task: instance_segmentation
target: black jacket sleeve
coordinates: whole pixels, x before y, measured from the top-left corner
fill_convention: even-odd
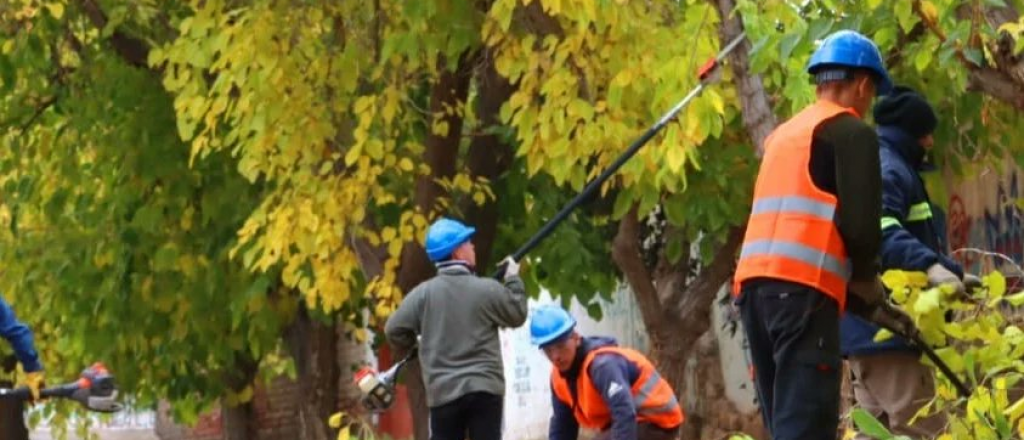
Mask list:
[[[882,237],[880,228],[882,199],[881,194],[882,187],[878,140],[875,131],[860,119],[850,115],[843,115],[825,122],[819,126],[813,138],[810,168],[813,180],[819,188],[836,196],[838,201],[836,223],[845,245],[852,267],[852,281],[868,281],[877,275],[879,267],[879,255]]]

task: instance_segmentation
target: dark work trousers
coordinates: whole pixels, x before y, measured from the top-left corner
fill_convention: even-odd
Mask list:
[[[502,436],[503,396],[481,392],[473,392],[465,395],[451,402],[430,409],[430,440],[501,440]]]
[[[745,285],[736,301],[748,341],[754,370],[755,383],[764,422],[774,440],[835,440],[839,421],[841,357],[839,347],[839,315],[837,302],[823,293],[805,286],[786,282],[760,279]]]

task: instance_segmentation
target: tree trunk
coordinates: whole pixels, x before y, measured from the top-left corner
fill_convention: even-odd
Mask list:
[[[475,84],[478,95],[476,102],[476,114],[479,124],[473,131],[477,133],[481,133],[500,125],[500,108],[511,96],[515,88],[496,71],[490,53],[486,52],[482,59],[482,65],[478,67]],[[472,177],[486,177],[496,186],[498,180],[512,165],[514,152],[511,146],[502,142],[497,134],[478,134],[470,142],[467,164]],[[485,275],[489,274],[493,262],[502,257],[491,255],[492,247],[496,234],[499,215],[497,202],[491,200],[479,206],[467,199],[464,208],[468,219],[477,229],[474,240],[479,271]]]
[[[699,272],[691,277],[685,260],[672,265],[662,251],[658,251],[656,267],[652,270],[645,265],[641,248],[641,231],[639,218],[634,207],[621,221],[613,247],[613,258],[629,283],[641,312],[650,340],[650,355],[662,375],[672,385],[686,413],[687,420],[683,428],[683,438],[712,438],[725,432],[742,430],[755,435],[761,432],[759,414],[741,414],[725,399],[724,380],[718,354],[716,334],[712,327],[710,318],[716,295],[732,274],[736,253],[742,240],[744,227],[735,227],[729,233],[714,259],[701,265]]]
[[[337,337],[334,321],[323,323],[313,320],[305,309],[300,309],[293,323],[286,331],[286,339],[290,353],[295,361],[301,395],[298,408],[299,438],[306,440],[330,440],[327,419],[338,410],[338,379],[341,375],[337,361]]]
[[[15,399],[0,399],[0,440],[29,440],[28,433],[24,417],[25,405],[22,401]],[[17,362],[13,355],[4,359],[3,366],[4,372],[9,375],[13,374]],[[0,382],[0,387],[5,388],[10,388],[15,385],[10,381],[5,380]]]
[[[621,220],[613,248],[613,258],[632,288],[650,337],[652,357],[662,374],[675,389],[688,415],[682,438],[716,438],[724,432],[735,430],[763,436],[764,431],[759,414],[739,414],[724,397],[724,379],[720,363],[716,335],[710,324],[712,308],[717,294],[732,275],[737,251],[741,245],[745,226],[733,227],[711,261],[701,262],[695,274],[687,257],[675,265],[669,262],[662,249],[656,249],[657,261],[651,268],[645,264],[641,242],[640,217],[634,209]],[[733,71],[741,107],[744,127],[752,144],[760,154],[764,138],[774,129],[776,122],[760,76],[749,72],[749,41],[744,41],[727,57],[727,63]],[[721,45],[726,44],[742,31],[742,24],[738,17],[729,17],[735,5],[732,0],[711,1],[722,18],[719,30]]]
[[[255,409],[252,399],[233,405],[228,404],[225,399],[221,399],[222,440],[259,440],[259,431]],[[235,391],[239,392],[249,386],[253,385],[258,366],[254,360],[245,357],[241,357],[235,360],[235,369],[225,378],[225,382]]]
[[[221,438],[224,440],[259,440],[260,437],[253,403],[251,400],[234,406],[231,406],[222,399],[221,406],[222,433]]]
[[[431,174],[417,178],[414,198],[416,206],[423,213],[433,212],[438,199],[446,195],[444,189],[436,183],[435,179],[454,176],[456,168],[464,118],[459,112],[445,112],[450,108],[458,108],[466,101],[476,55],[467,53],[461,57],[455,70],[442,73],[431,89],[430,114],[435,115],[445,114],[440,119],[447,123],[448,131],[443,134],[431,134],[427,137],[423,160],[431,169]],[[398,282],[399,288],[407,293],[418,284],[432,276],[434,271],[421,245],[411,241],[403,247]],[[428,440],[428,410],[423,381],[418,362],[410,362],[404,374],[411,406],[416,440]],[[445,60],[441,56],[438,62],[440,68],[444,70]]]
[[[360,391],[353,381],[354,373],[364,364],[367,353],[366,345],[357,341],[349,335],[345,328],[345,324],[339,322],[336,326],[337,339],[336,358],[339,373],[338,382],[338,409],[348,415],[359,417],[367,416],[367,412],[360,402],[361,396]]]

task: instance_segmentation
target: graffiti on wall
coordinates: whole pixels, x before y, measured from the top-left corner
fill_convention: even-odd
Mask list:
[[[949,242],[952,249],[972,248],[1004,255],[1019,265],[1024,261],[1024,212],[1019,205],[1020,191],[1018,174],[1015,169],[1004,178],[960,188],[951,196],[948,218],[948,230]],[[955,255],[968,271],[983,272],[999,269],[1013,276],[1020,276],[1019,269],[1000,259],[988,257],[976,252],[960,252]]]

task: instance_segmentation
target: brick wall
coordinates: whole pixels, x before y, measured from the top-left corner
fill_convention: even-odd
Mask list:
[[[298,404],[301,396],[297,383],[283,377],[274,380],[268,388],[258,387],[254,393],[253,402],[260,436],[258,440],[293,440],[298,438]],[[170,406],[165,402],[160,403],[156,420],[156,434],[162,440],[218,440],[222,438],[223,423],[219,408],[202,416],[194,428],[175,424],[170,414]]]

